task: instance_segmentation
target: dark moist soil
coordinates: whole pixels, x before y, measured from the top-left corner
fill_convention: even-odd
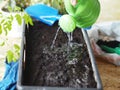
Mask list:
[[[25,68],[22,81],[23,85],[42,86],[61,87],[65,87],[82,88],[96,88],[97,85],[94,79],[91,64],[87,50],[86,45],[83,38],[82,33],[80,29],[76,29],[74,33],[73,34],[73,47],[69,49],[71,50],[68,53],[68,43],[67,45],[68,40],[67,36],[61,29],[59,32],[53,49],[50,48],[55,35],[58,28],[57,23],[53,26],[55,27],[48,26],[37,21],[35,21],[34,24],[34,26],[30,26],[29,29],[26,30],[26,49],[25,60],[26,60],[25,64]]]
[[[97,43],[99,46],[104,45],[112,48],[119,47],[120,43],[120,42],[115,40],[111,41],[106,41],[99,39],[97,42]]]
[[[111,41],[105,41],[100,39],[100,40],[97,41],[97,45],[99,45],[102,50],[107,53],[109,53],[111,52],[107,49],[102,47],[103,45],[109,47],[109,48],[113,48],[113,49],[120,46],[120,42],[115,40]]]

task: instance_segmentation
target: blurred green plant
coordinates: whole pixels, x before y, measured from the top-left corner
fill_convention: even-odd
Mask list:
[[[15,0],[16,4],[16,6],[20,7],[24,9],[30,5],[31,4],[31,0]]]
[[[1,11],[0,14],[0,34],[3,32],[5,32],[5,35],[9,34],[8,33],[12,28],[12,23],[14,19],[16,19],[18,24],[21,25],[23,20],[24,20],[25,24],[29,25],[27,24],[33,25],[32,19],[31,18],[26,12],[22,11],[23,12],[19,11],[22,9],[20,7],[16,6],[14,9],[10,7],[8,7],[8,9],[10,13],[9,15],[4,15]],[[14,16],[12,13],[13,11],[17,13],[14,13]]]
[[[30,5],[31,4],[31,0],[8,0],[8,5],[12,7],[16,6],[20,7],[24,9]]]
[[[66,12],[64,4],[64,0],[31,0],[31,3],[34,4],[42,3],[55,8],[58,9],[61,14],[65,14]]]
[[[23,21],[28,25],[28,24],[33,25],[33,23],[31,17],[25,12],[24,11],[24,10],[21,12],[22,9],[20,7],[16,6],[14,9],[10,7],[8,7],[9,13],[10,11],[9,15],[6,15],[1,12],[0,13],[0,35],[4,35],[7,36],[9,32],[10,30],[11,32],[13,21],[15,18],[16,20],[19,26],[20,25],[21,25]],[[6,52],[6,56],[9,63],[10,62],[18,60],[20,53],[20,46],[16,44],[14,44],[12,48]],[[7,42],[7,40],[10,38],[4,40],[0,40],[1,41],[3,42],[0,42],[0,46],[4,46],[5,44],[9,45]],[[17,12],[13,14],[12,13],[13,11]]]
[[[20,56],[20,46],[16,44],[14,44],[12,50],[8,50],[7,53],[7,59],[8,63],[13,62],[11,61],[16,62]]]

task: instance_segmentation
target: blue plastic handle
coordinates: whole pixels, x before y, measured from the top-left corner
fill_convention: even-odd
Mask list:
[[[59,14],[57,13],[59,13],[57,9],[53,8],[43,4],[35,4],[37,5],[30,6],[25,9],[26,12],[32,17],[41,21],[42,22],[51,26],[58,20],[60,20],[58,19],[62,16]]]

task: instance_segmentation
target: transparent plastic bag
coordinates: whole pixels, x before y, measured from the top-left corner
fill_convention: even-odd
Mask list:
[[[95,57],[99,57],[102,58],[107,61],[115,65],[120,66],[120,55],[116,53],[112,53],[106,52],[102,49],[101,48],[97,43],[98,40],[109,41],[109,42],[111,41],[115,41],[113,40],[118,41],[120,42],[120,22],[118,21],[115,22],[107,22],[99,24],[93,25],[91,29],[89,31],[88,29],[88,34],[90,38],[91,45],[93,50],[93,52],[95,56]]]

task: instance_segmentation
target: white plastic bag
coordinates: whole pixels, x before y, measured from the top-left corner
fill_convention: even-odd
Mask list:
[[[89,31],[88,29],[88,34],[90,38],[91,45],[93,50],[93,52],[95,56],[96,57],[100,57],[109,62],[115,65],[120,66],[120,55],[119,55],[115,53],[107,53],[102,50],[99,46],[99,45],[96,44],[97,41],[101,39],[104,41],[104,40],[107,41],[111,41],[113,40],[120,41],[120,21],[115,21],[117,22],[107,22],[99,24],[93,25],[91,29]]]

